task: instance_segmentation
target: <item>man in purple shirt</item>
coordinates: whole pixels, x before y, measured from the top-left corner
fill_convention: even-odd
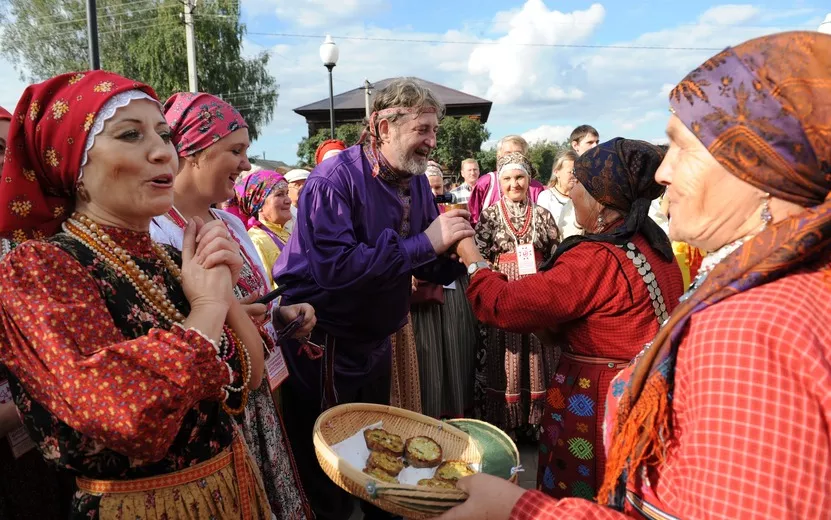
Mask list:
[[[277,285],[287,287],[284,300],[310,303],[316,310],[317,323],[309,344],[286,351],[290,377],[283,386],[284,419],[303,483],[318,519],[349,519],[353,500],[325,476],[316,459],[311,435],[317,415],[332,405],[354,402],[389,403],[391,374],[391,347],[389,338],[407,322],[412,277],[444,285],[456,279],[465,269],[447,253],[460,239],[474,235],[465,210],[453,210],[440,216],[424,173],[430,152],[435,148],[438,123],[445,108],[428,89],[415,80],[400,77],[375,95],[372,114],[361,143],[318,165],[308,179],[301,196],[297,226],[272,271]],[[388,514],[363,503],[365,518],[391,518]]]

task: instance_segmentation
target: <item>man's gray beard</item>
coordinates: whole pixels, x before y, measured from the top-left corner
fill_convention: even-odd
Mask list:
[[[402,173],[407,173],[411,175],[423,175],[426,171],[428,160],[428,158],[422,159],[414,155],[408,159],[402,158],[401,162],[402,164]]]

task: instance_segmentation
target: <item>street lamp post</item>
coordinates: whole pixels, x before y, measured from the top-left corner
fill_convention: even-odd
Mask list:
[[[829,13],[821,24],[818,29],[819,32],[827,34],[831,34],[831,13]]]
[[[339,51],[331,36],[327,34],[325,41],[320,47],[320,57],[329,73],[329,87],[330,109],[330,122],[331,138],[335,140],[335,125],[334,106],[333,83],[332,70],[336,65],[339,55]]]

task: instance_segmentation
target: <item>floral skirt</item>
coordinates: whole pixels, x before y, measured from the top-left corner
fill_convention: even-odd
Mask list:
[[[263,381],[259,388],[251,392],[244,413],[238,417],[246,444],[256,465],[260,470],[271,509],[277,520],[302,520],[314,518],[306,497],[295,464],[288,437],[272,396],[267,381]]]
[[[159,520],[206,518],[221,520],[270,520],[272,515],[258,469],[254,465],[243,440],[238,436],[229,449],[214,458],[185,470],[156,477],[122,481],[106,481],[77,478],[78,494],[93,497],[98,501],[97,519],[105,520],[114,519]]]
[[[614,376],[629,365],[628,361],[584,356],[563,352],[555,375],[546,393],[546,403],[540,435],[537,489],[555,498],[576,497],[593,500],[602,481],[605,467],[605,455],[602,432],[607,390]]]

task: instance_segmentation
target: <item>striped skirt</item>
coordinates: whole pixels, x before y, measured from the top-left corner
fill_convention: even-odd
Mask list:
[[[456,289],[444,289],[445,304],[416,304],[410,307],[415,333],[420,376],[423,414],[437,418],[469,416],[473,405],[473,383],[477,337],[477,322],[465,295],[469,278],[465,275],[455,281]]]

